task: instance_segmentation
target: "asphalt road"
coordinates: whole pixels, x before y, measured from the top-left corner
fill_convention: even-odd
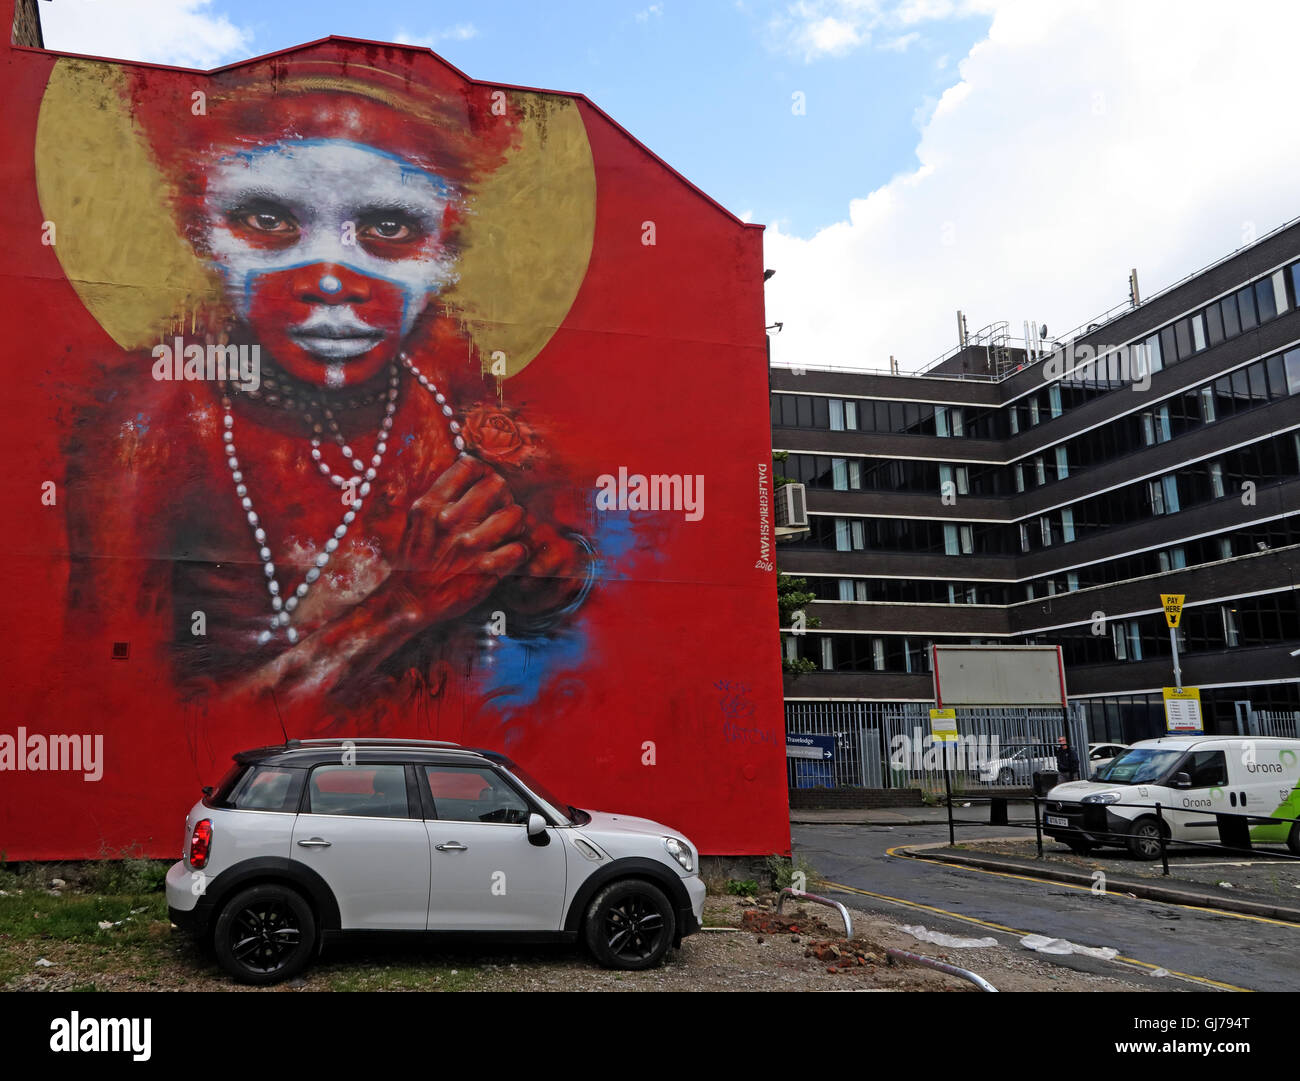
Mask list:
[[[947,827],[942,825],[895,826],[794,824],[794,850],[824,879],[879,895],[943,910],[946,915],[861,894],[827,893],[832,899],[903,922],[968,937],[992,936],[1018,950],[1018,936],[968,922],[961,917],[1094,947],[1114,947],[1121,956],[1146,965],[1122,966],[1077,955],[1050,959],[1084,971],[1104,971],[1172,991],[1237,989],[1288,991],[1296,989],[1300,927],[1227,914],[1218,914],[1112,894],[1103,896],[1063,884],[1033,881],[890,856],[887,849],[910,844],[947,842]],[[1022,831],[983,827],[969,832],[980,837],[1023,836]],[[1150,976],[1153,967],[1175,974],[1167,978]],[[959,949],[948,953],[960,965]]]

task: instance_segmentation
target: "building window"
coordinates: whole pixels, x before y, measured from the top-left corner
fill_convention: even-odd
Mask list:
[[[1124,661],[1128,660],[1127,639],[1123,622],[1113,622],[1111,626],[1111,637],[1116,661]]]
[[[873,669],[877,671],[884,671],[886,667],[886,662],[884,642],[882,638],[874,638],[872,641],[872,661]]]
[[[1236,609],[1223,604],[1220,608],[1222,620],[1224,638],[1227,648],[1236,648],[1239,644],[1240,637]]]
[[[835,669],[833,645],[833,639],[829,636],[822,636],[820,644],[821,646],[821,668],[826,671],[831,671]]]
[[[850,602],[854,600],[854,581],[851,579],[842,579],[838,579],[839,600],[843,602]]]
[[[1163,488],[1159,479],[1147,481],[1148,495],[1152,516],[1158,516],[1166,514],[1163,493]]]
[[[1062,532],[1062,538],[1064,543],[1068,543],[1072,542],[1076,539],[1074,519],[1074,513],[1072,508],[1064,508],[1061,510]]]
[[[1058,480],[1067,478],[1069,474],[1068,457],[1068,452],[1067,448],[1064,444],[1055,448],[1055,452],[1057,475]]]
[[[832,399],[829,402],[829,425],[831,430],[836,431],[845,431],[844,403],[840,400]]]
[[[1205,423],[1213,423],[1217,419],[1216,415],[1213,386],[1209,385],[1200,388],[1201,407],[1203,419]]]
[[[1221,498],[1225,495],[1225,490],[1223,478],[1223,466],[1221,461],[1216,460],[1209,463],[1209,470],[1212,490],[1214,498]]]

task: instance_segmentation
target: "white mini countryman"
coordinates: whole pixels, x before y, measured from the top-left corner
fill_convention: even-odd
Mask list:
[[[645,819],[578,809],[559,800],[503,754],[446,743],[391,739],[301,740],[239,753],[229,774],[188,813],[184,855],[166,875],[171,921],[211,947],[224,970],[243,982],[269,985],[301,971],[332,935],[363,931],[471,934],[520,941],[583,941],[601,965],[626,969],[649,969],[700,927],[704,896],[697,849],[677,831]]]

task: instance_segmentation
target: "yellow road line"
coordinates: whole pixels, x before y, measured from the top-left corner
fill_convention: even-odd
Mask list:
[[[917,902],[909,901],[854,887],[824,880],[825,886],[835,890],[866,896],[925,911],[1017,936],[1022,938],[1031,932],[1014,928]],[[1171,976],[1223,990],[1247,992],[1251,989],[1172,970],[1165,969]],[[1162,966],[1119,955],[1113,960],[1134,966],[1154,971]]]
[[[1029,875],[997,871],[945,860],[937,857],[900,852],[899,849],[908,846],[898,846],[886,850],[886,854],[898,858],[938,864],[947,867],[1016,880],[1061,887],[1089,893],[1093,892],[1092,886],[1071,883]],[[1248,921],[1295,929],[1299,926],[1293,922],[1204,906],[1197,906],[1149,898],[1132,898],[1123,893],[1108,891],[1101,895],[1110,898],[1162,904],[1192,912],[1205,913]]]

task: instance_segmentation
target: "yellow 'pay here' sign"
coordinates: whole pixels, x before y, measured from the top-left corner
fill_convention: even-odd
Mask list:
[[[1185,598],[1184,594],[1162,594],[1161,599],[1167,623],[1170,628],[1177,628],[1180,622],[1182,609]]]

